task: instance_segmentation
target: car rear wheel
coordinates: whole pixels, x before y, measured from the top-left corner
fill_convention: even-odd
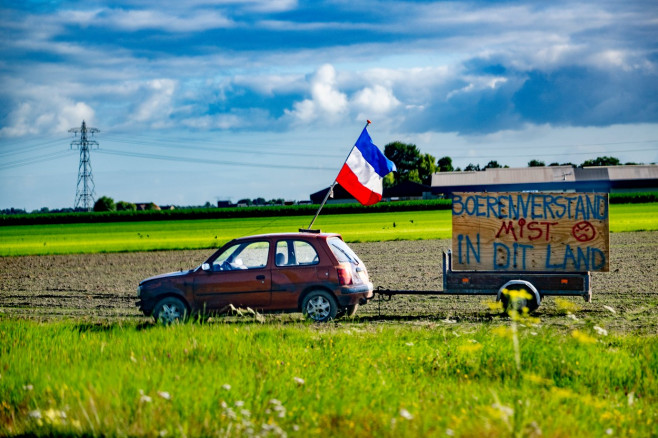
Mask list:
[[[318,322],[325,322],[336,318],[338,307],[335,298],[329,293],[325,291],[317,290],[309,293],[305,298],[302,305],[302,309],[304,316],[313,321]]]
[[[155,321],[164,325],[168,325],[179,322],[183,322],[187,317],[188,311],[186,306],[180,299],[173,297],[166,297],[158,302],[154,308],[153,315]]]

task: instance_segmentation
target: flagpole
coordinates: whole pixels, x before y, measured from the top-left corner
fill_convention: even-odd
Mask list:
[[[321,211],[323,207],[326,203],[329,197],[332,193],[335,186],[337,182],[337,175],[330,187],[322,202],[319,207],[314,217],[309,225],[306,230],[310,230]],[[350,149],[350,150],[343,164],[340,169],[342,170],[342,169],[350,155],[356,144]],[[372,123],[368,119],[364,128],[365,129]]]

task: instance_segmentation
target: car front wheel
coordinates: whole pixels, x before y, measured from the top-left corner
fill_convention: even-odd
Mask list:
[[[174,297],[166,297],[158,302],[154,308],[153,312],[153,316],[156,321],[164,325],[169,325],[178,322],[182,322],[186,319],[188,312],[186,305],[179,299]]]
[[[336,318],[338,307],[335,298],[329,293],[325,291],[317,290],[309,293],[305,298],[302,305],[302,309],[304,316],[313,321],[318,322],[325,322]]]

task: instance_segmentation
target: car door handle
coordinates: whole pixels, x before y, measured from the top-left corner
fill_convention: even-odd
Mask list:
[[[258,280],[260,280],[264,281],[265,279],[265,275],[259,275],[255,278]]]

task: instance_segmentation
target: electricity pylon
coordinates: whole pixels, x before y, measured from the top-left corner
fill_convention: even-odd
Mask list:
[[[68,131],[76,134],[80,132],[80,139],[71,142],[71,150],[75,147],[79,148],[80,152],[80,158],[76,194],[74,206],[76,209],[80,207],[90,212],[93,208],[95,195],[95,187],[93,179],[90,158],[90,148],[99,147],[99,143],[86,137],[89,132],[92,135],[100,131],[95,128],[88,128],[84,120],[80,128],[73,128]]]

